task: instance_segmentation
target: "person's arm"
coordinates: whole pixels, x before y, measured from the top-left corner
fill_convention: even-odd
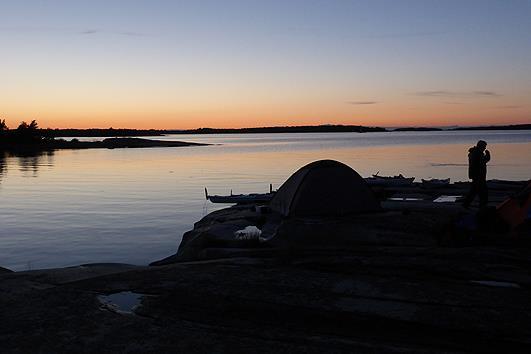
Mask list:
[[[489,150],[485,150],[484,162],[486,163],[489,162],[491,157],[490,154]]]

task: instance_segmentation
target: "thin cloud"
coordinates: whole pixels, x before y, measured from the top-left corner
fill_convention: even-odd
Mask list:
[[[80,31],[79,34],[84,35],[88,35],[95,34],[100,32],[100,30],[94,29],[86,29],[88,30]]]
[[[345,103],[352,105],[371,105],[376,104],[379,102],[375,101],[348,101]]]
[[[502,95],[498,93],[493,91],[486,91],[482,90],[474,91],[461,91],[439,90],[433,90],[431,91],[420,91],[415,93],[415,95],[423,97],[427,97],[450,98],[477,98],[498,97]]]
[[[135,37],[148,36],[149,34],[140,32],[132,31],[112,31],[93,28],[82,29],[78,29],[65,27],[54,27],[26,26],[22,26],[10,27],[0,26],[0,32],[30,33],[39,32],[43,33],[48,32],[54,32],[68,34],[89,35],[104,34],[119,35],[124,36]]]
[[[147,36],[147,34],[145,33],[130,31],[108,31],[96,29],[88,29],[78,32],[78,33],[82,35],[104,34],[120,35],[124,36],[135,37]]]
[[[508,105],[504,106],[498,106],[494,108],[503,109],[515,109],[522,108],[522,106],[516,105]]]
[[[501,95],[495,92],[489,91],[474,91],[473,94],[479,96],[501,96]]]

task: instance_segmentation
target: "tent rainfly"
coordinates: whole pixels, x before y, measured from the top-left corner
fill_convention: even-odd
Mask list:
[[[311,163],[301,168],[290,177],[279,189],[270,204],[272,210],[277,212],[284,216],[340,216],[349,214],[376,211],[380,209],[379,203],[361,176],[350,167],[340,162],[332,160],[320,160]]]
[[[497,206],[497,212],[503,221],[513,229],[522,224],[531,217],[531,179],[526,187]]]

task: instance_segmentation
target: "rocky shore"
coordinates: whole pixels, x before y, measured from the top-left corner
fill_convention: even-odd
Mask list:
[[[137,353],[156,352],[221,353],[278,352],[391,353],[530,352],[531,346],[531,257],[529,220],[515,229],[503,231],[482,227],[464,231],[466,239],[452,244],[447,241],[456,233],[456,222],[477,213],[477,209],[466,210],[456,203],[433,203],[427,208],[428,197],[419,201],[387,200],[379,211],[345,216],[282,216],[265,206],[238,205],[211,213],[195,224],[193,230],[185,234],[176,254],[147,266],[116,264],[96,264],[67,268],[17,272],[0,269],[0,339],[3,353],[52,352],[116,352]],[[387,196],[420,194],[421,186],[378,191]],[[520,187],[513,183],[503,184],[491,194],[500,198],[510,195]],[[467,185],[449,185],[444,193],[465,190]],[[442,189],[423,189],[423,195],[439,195]]]
[[[108,149],[121,148],[139,148],[162,147],[204,146],[209,144],[196,143],[179,141],[171,141],[137,138],[107,138],[100,141],[81,141],[74,139],[69,141],[62,139],[55,139],[41,140],[37,142],[26,143],[22,142],[0,142],[0,150],[17,152],[24,151],[41,151],[61,149],[97,149],[104,148]]]

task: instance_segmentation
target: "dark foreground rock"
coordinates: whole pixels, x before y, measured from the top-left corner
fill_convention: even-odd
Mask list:
[[[443,236],[444,228],[458,214],[462,212],[461,208],[453,209],[410,211],[386,211],[354,215],[342,218],[333,217],[323,218],[291,218],[283,219],[272,214],[264,215],[255,211],[252,206],[236,206],[211,213],[195,224],[194,229],[184,234],[183,239],[176,254],[163,260],[151,263],[154,265],[161,265],[178,262],[242,256],[253,256],[261,254],[288,256],[306,252],[339,254],[357,249],[361,246],[400,246],[404,247],[419,246],[436,246],[439,238]],[[235,233],[249,226],[256,226],[263,231],[260,238],[240,238]]]
[[[283,218],[274,213],[263,214],[252,205],[238,205],[213,212],[194,224],[194,228],[184,234],[176,253],[164,259],[153,262],[155,266],[181,262],[246,256],[250,257],[263,256],[290,257],[309,253],[318,254],[325,253],[338,255],[355,251],[362,246],[417,247],[464,246],[531,247],[531,226],[529,221],[520,227],[510,230],[500,230],[489,208],[480,213],[477,209],[466,210],[458,203],[434,203],[430,201],[420,201],[410,202],[390,201],[381,203],[384,207],[380,212],[364,213],[342,217],[297,217]],[[256,227],[261,230],[261,234],[244,237],[237,234],[248,227]],[[470,230],[458,226],[464,221],[473,223]]]
[[[8,273],[12,272],[12,271],[6,268],[0,267],[0,274],[3,273]]]
[[[527,250],[479,248],[379,247],[365,246],[344,255],[300,255],[289,260],[273,258],[237,258],[204,262],[174,264],[160,267],[134,267],[108,265],[0,274],[0,338],[3,353],[52,352],[117,352],[140,353],[151,352],[228,353],[249,352],[364,353],[529,352],[531,348],[531,252]],[[126,291],[146,294],[132,315],[117,312],[98,301],[98,295]]]

